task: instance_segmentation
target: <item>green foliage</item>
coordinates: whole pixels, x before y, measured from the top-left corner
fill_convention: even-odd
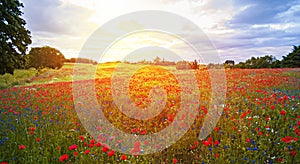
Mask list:
[[[259,57],[251,57],[251,59],[247,59],[245,62],[241,62],[233,67],[237,68],[248,68],[252,69],[263,68],[278,68],[280,65],[280,61],[275,58],[274,56],[270,55],[265,55],[267,56]]]
[[[251,57],[251,59],[247,59],[245,62],[241,62],[233,67],[238,68],[248,68],[252,69],[261,68],[293,68],[300,67],[300,45],[298,46],[293,46],[293,50],[287,56],[283,56],[283,60],[277,60],[274,56],[270,55],[268,55],[261,57]]]
[[[38,73],[36,69],[32,68],[26,70],[22,69],[15,69],[13,75],[7,73],[3,75],[0,75],[0,89],[3,89],[17,85],[23,85],[29,82],[31,78],[36,76],[37,72]]]
[[[27,47],[31,42],[30,36],[30,32],[24,27],[26,23],[24,19],[21,18],[22,13],[20,10],[24,5],[17,0],[1,0],[0,3],[0,61],[0,74],[9,73],[13,75],[14,69],[20,68],[24,68],[25,63],[26,61],[24,57],[25,53],[26,53]]]
[[[64,55],[58,50],[54,48],[47,46],[43,47],[32,48],[29,53],[28,56],[30,62],[29,63],[29,67],[33,67],[39,70],[43,68],[51,68],[55,69],[58,68],[58,69],[62,67],[64,63],[65,59]]]
[[[288,54],[287,56],[283,56],[283,59],[281,65],[283,67],[291,68],[300,67],[300,45],[298,46],[293,46],[293,51]]]

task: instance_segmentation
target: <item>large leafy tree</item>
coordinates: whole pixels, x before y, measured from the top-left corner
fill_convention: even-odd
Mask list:
[[[26,59],[24,57],[28,46],[31,42],[30,35],[30,31],[25,28],[25,24],[26,24],[25,20],[21,18],[22,13],[20,9],[24,6],[17,0],[0,0],[0,58],[0,74],[10,73],[13,74],[15,68],[21,68],[25,66]]]
[[[283,56],[283,61],[282,59],[281,65],[282,67],[286,67],[291,68],[300,67],[300,45],[298,46],[293,46],[293,51],[288,54],[287,56]]]
[[[66,60],[63,54],[58,50],[54,48],[47,46],[43,47],[40,47],[32,48],[29,53],[28,55],[29,59],[29,66],[37,69],[48,68],[54,68],[52,69],[61,68]]]

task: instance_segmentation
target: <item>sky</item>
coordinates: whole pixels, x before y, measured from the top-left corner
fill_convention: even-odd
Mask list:
[[[24,6],[23,11],[23,17],[27,23],[26,27],[31,31],[32,41],[31,47],[51,46],[59,50],[64,54],[66,58],[77,57],[81,51],[83,46],[92,34],[99,28],[106,23],[125,14],[138,11],[151,10],[159,10],[169,12],[183,17],[189,20],[198,26],[207,36],[209,40],[214,46],[222,62],[229,59],[238,62],[243,61],[254,56],[272,55],[279,59],[291,52],[293,45],[300,45],[300,20],[300,1],[272,0],[229,0],[225,1],[217,0],[111,0],[107,1],[91,0],[21,0]],[[174,46],[178,47],[182,47],[183,43],[171,35],[159,34],[155,33],[149,34],[141,32],[141,33],[124,36],[116,42],[115,46],[111,46],[111,50],[107,52],[107,56],[103,61],[117,60],[122,59],[131,52],[136,52],[144,46],[160,46],[166,51]],[[190,56],[187,51],[181,50],[179,53],[184,56]],[[99,56],[91,56],[92,59],[99,61]],[[185,28],[186,31],[192,31],[193,29]],[[112,51],[114,55],[108,54]],[[193,39],[197,42],[197,38]],[[118,53],[118,57],[114,56]],[[124,51],[117,51],[121,49]]]

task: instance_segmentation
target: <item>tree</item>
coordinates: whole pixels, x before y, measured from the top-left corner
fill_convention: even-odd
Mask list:
[[[244,68],[242,69],[247,68],[245,66],[245,62],[240,62],[234,66],[232,67],[235,68]]]
[[[24,27],[26,23],[24,19],[20,18],[23,13],[20,10],[24,5],[17,0],[0,0],[0,58],[0,74],[8,73],[13,74],[15,68],[24,68],[26,60],[24,57],[26,53],[27,47],[31,42],[30,35],[30,31]]]
[[[29,66],[38,69],[38,70],[44,68],[54,68],[52,69],[61,68],[63,65],[65,60],[66,60],[63,54],[58,50],[54,48],[47,46],[43,47],[40,47],[32,48],[29,53],[28,55],[29,59]]]
[[[281,61],[281,65],[282,67],[286,67],[291,68],[300,67],[300,45],[298,46],[293,46],[293,51],[288,54],[287,56],[283,56],[283,60]]]
[[[280,66],[280,61],[275,58],[274,56],[270,55],[265,55],[267,56],[259,57],[251,57],[251,59],[247,59],[246,62],[241,62],[235,66],[233,67],[238,68],[248,68],[252,69],[263,68],[279,68]]]
[[[272,68],[273,64],[276,60],[276,58],[274,56],[270,55],[265,55],[267,56],[259,57],[258,56],[255,67],[258,68]]]
[[[280,68],[281,66],[281,61],[279,60],[277,60],[272,63],[272,68]]]

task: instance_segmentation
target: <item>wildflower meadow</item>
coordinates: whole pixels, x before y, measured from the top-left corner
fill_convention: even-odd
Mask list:
[[[199,100],[201,104],[197,110],[196,116],[192,126],[186,128],[187,132],[175,143],[161,151],[143,156],[143,148],[150,142],[146,141],[134,143],[129,154],[116,151],[108,143],[121,144],[126,141],[104,136],[96,138],[89,134],[81,122],[74,107],[74,98],[72,92],[72,81],[67,77],[72,76],[72,64],[49,75],[48,82],[44,82],[47,77],[35,78],[34,83],[0,90],[0,129],[1,133],[0,144],[0,163],[7,163],[262,163],[300,163],[299,154],[300,150],[299,137],[300,118],[299,109],[300,98],[299,94],[300,84],[300,79],[299,69],[225,69],[227,86],[226,99],[222,114],[216,126],[206,139],[199,140],[198,135],[204,119],[209,110],[209,103],[211,88],[209,73],[206,69],[194,70],[197,80],[188,83],[198,83],[200,94]],[[102,111],[106,117],[115,127],[129,134],[145,135],[159,132],[173,122],[180,105],[180,88],[175,78],[161,66],[154,66],[145,67],[133,75],[129,84],[129,93],[131,101],[137,106],[143,107],[147,106],[149,90],[155,85],[159,84],[167,93],[167,102],[163,111],[151,120],[137,120],[129,117],[120,112],[113,102],[110,85],[115,65],[99,64],[94,79],[89,79],[91,72],[86,72],[81,75],[87,78],[76,81],[84,87],[89,80],[95,80],[95,91],[99,103],[109,107]],[[87,65],[82,64],[82,69],[87,69]],[[97,126],[97,130],[101,131],[101,126]],[[176,126],[186,126],[184,123]],[[187,116],[181,115],[182,119]],[[135,66],[131,65],[127,69]]]

